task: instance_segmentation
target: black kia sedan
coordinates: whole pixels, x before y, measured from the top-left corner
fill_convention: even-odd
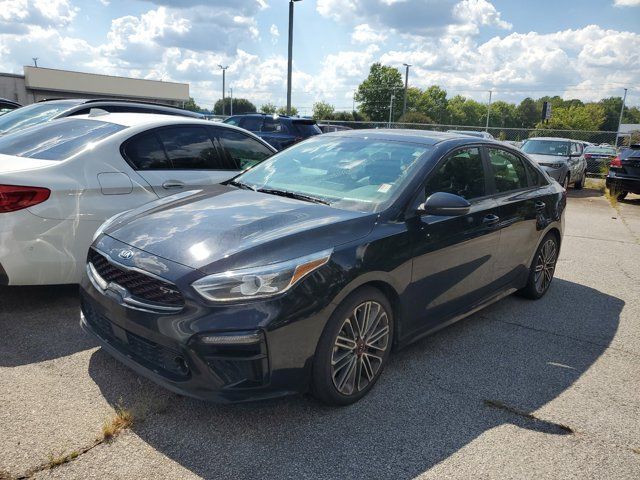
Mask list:
[[[516,291],[533,300],[542,297],[550,287],[562,239],[566,192],[523,153],[496,141],[452,134],[403,130],[361,130],[326,134],[306,140],[278,154],[211,191],[185,192],[116,217],[102,226],[88,254],[87,273],[81,285],[82,327],[95,335],[106,350],[139,373],[176,392],[202,399],[221,401],[251,400],[309,391],[328,404],[346,405],[363,397],[377,381],[393,348],[399,348],[450,324]]]

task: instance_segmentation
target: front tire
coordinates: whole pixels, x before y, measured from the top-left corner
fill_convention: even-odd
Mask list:
[[[559,246],[557,238],[553,233],[548,233],[543,239],[535,253],[531,266],[526,286],[520,290],[521,295],[530,299],[538,299],[544,296],[548,290],[552,281],[557,261],[559,250]]]
[[[377,288],[365,287],[348,296],[333,313],[320,339],[314,359],[312,389],[314,396],[328,405],[347,405],[356,402],[369,392],[380,376],[387,361],[391,348],[393,336],[393,312],[388,300]]]
[[[567,174],[564,179],[562,183],[561,184],[565,190],[568,190],[569,186],[569,179],[570,175],[568,174]]]

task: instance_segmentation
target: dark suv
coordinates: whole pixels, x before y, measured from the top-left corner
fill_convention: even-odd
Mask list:
[[[628,193],[640,194],[640,144],[634,144],[620,152],[619,156],[615,157],[611,162],[609,172],[606,178],[606,185],[612,194],[619,200],[624,199]]]
[[[278,150],[282,150],[297,142],[312,136],[317,135],[322,133],[315,120],[309,119],[284,116],[261,114],[257,113],[232,116],[224,120],[225,123],[240,127],[251,132],[260,137]]]

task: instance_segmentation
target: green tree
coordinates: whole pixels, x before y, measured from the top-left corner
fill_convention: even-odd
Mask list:
[[[432,119],[424,113],[415,111],[407,111],[405,115],[401,116],[398,121],[402,123],[409,123],[428,124],[432,124],[434,123]]]
[[[268,103],[262,105],[260,108],[260,112],[267,114],[275,114],[277,111],[277,106],[270,102],[266,102]]]
[[[509,128],[515,128],[520,126],[520,119],[517,107],[513,104],[502,101],[496,101],[491,105],[490,118],[490,126],[494,127]]]
[[[335,111],[335,107],[329,103],[322,101],[313,103],[313,118],[317,120],[324,120],[322,119],[328,120],[332,119]]]
[[[248,113],[253,113],[257,111],[256,107],[253,103],[246,99],[242,98],[233,98],[233,114],[236,115]],[[222,108],[223,102],[221,98],[215,103],[213,111],[217,115],[222,115]],[[224,103],[225,107],[224,111],[227,115],[231,115],[231,98],[225,97]]]
[[[193,97],[189,97],[189,100],[185,102],[183,108],[187,110],[198,112],[202,111],[203,109],[199,106],[196,103]]]
[[[276,113],[280,115],[287,115],[286,107],[285,106],[281,106],[283,107],[278,108]],[[296,107],[292,106],[291,107],[291,111],[290,115],[294,116],[298,114],[298,111]]]
[[[532,128],[540,121],[541,117],[541,112],[538,107],[535,101],[532,98],[528,97],[521,101],[517,108],[518,115],[520,120],[520,126],[523,128]]]
[[[418,111],[430,117],[437,123],[445,123],[447,116],[447,109],[448,103],[446,91],[438,86],[432,85],[422,93],[419,100]]]
[[[446,122],[452,125],[473,126],[481,126],[482,119],[486,117],[486,106],[472,99],[468,99],[460,95],[457,95],[450,99],[447,104],[447,117]]]
[[[559,107],[552,110],[552,115],[548,122],[541,121],[537,124],[537,128],[563,129],[572,130],[583,130],[594,131],[599,130],[606,120],[606,115],[604,107],[600,104],[596,103],[590,103],[583,106],[577,105],[570,105],[566,107]]]
[[[370,68],[369,76],[359,85],[355,95],[355,100],[359,105],[359,111],[373,121],[385,121],[389,119],[390,110],[391,96],[395,94],[394,104],[395,120],[402,114],[403,92],[403,83],[402,76],[399,70],[393,67],[388,66],[384,66],[380,63],[374,63]]]

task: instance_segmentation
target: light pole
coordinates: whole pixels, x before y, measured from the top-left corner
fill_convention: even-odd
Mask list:
[[[615,146],[617,147],[619,136],[620,138],[620,132],[623,116],[626,100],[627,92],[628,88],[624,88],[624,94],[620,113],[616,139],[616,144]]]
[[[219,64],[220,69],[222,69],[222,80],[223,78],[222,85],[222,114],[224,117],[225,113],[225,94],[226,70],[230,67]]]
[[[390,100],[390,107],[389,118],[389,122],[388,127],[391,128],[392,119],[393,105],[393,101],[395,98],[395,94],[392,93]]]
[[[404,94],[403,115],[403,119],[404,119],[406,112],[407,101],[408,83],[409,68],[413,65],[405,63],[403,64],[406,68],[405,75],[405,87]]]
[[[38,57],[32,57],[33,63],[34,61],[34,65],[37,69],[38,66],[37,63]]]
[[[233,89],[234,88],[230,87],[230,116],[233,116]]]
[[[294,7],[294,3],[302,0],[289,0],[289,20],[288,43],[288,60],[287,83],[287,106],[286,111],[287,115],[291,115],[291,102],[292,80],[292,60],[293,38],[293,27]]]
[[[485,131],[489,132],[488,131],[489,123],[490,112],[492,96],[492,92],[490,89],[489,94],[489,101],[487,109],[487,117]]]

